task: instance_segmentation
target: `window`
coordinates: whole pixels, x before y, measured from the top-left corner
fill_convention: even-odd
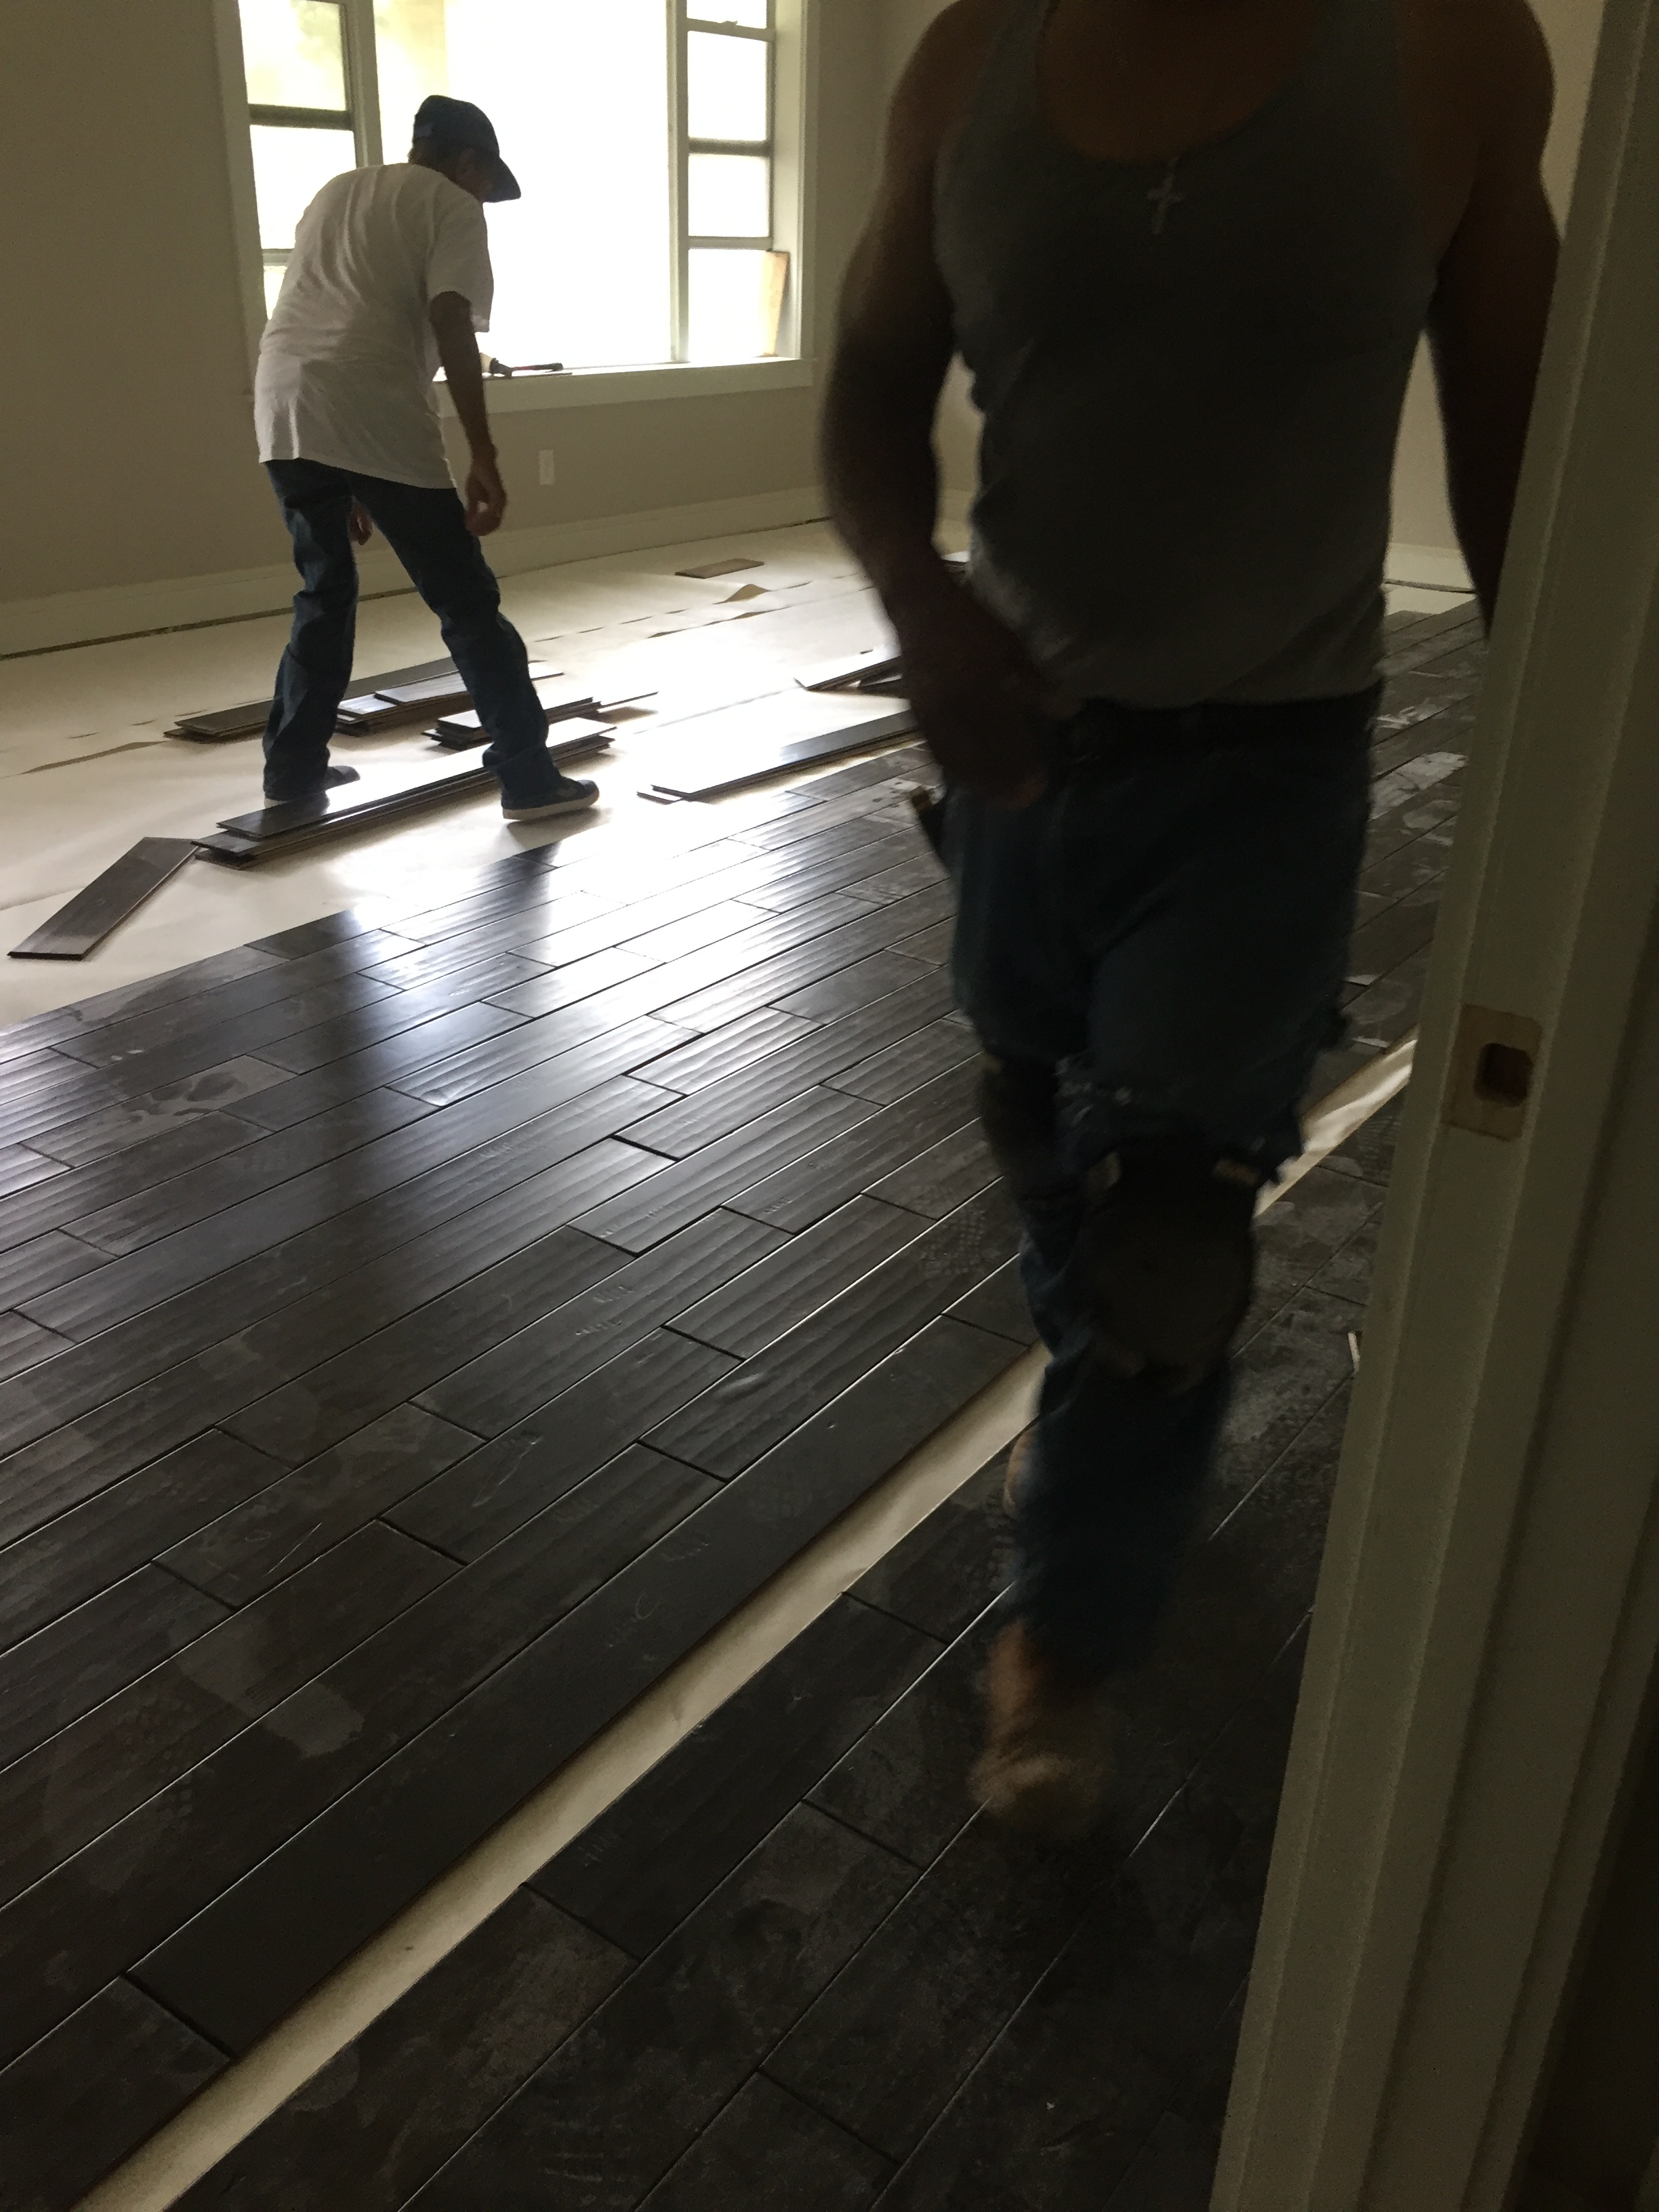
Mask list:
[[[677,226],[676,313],[677,358],[696,361],[733,359],[775,350],[786,264],[774,248],[774,40],[769,0],[712,0],[707,13],[672,0],[678,112],[675,142],[677,196],[683,217]]]
[[[751,360],[776,353],[791,258],[779,243],[775,89],[778,0],[239,0],[267,313],[277,293],[300,213],[324,181],[356,163],[404,158],[419,101],[432,91],[471,100],[489,112],[524,198],[488,209],[497,295],[487,348],[507,364],[586,368]]]
[[[356,59],[352,0],[239,0],[266,310],[274,303],[293,245],[296,221],[319,187],[343,170],[380,157],[380,141],[359,90],[364,71],[360,54]]]

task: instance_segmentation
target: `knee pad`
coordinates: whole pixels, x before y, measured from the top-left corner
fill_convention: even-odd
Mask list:
[[[1176,1137],[1126,1142],[1090,1171],[1087,1212],[1073,1262],[1076,1294],[1087,1315],[1100,1356],[1120,1375],[1141,1376],[1174,1394],[1194,1388],[1220,1362],[1248,1308],[1253,1287],[1255,1251],[1252,1222],[1260,1176],[1240,1159],[1220,1156],[1196,1138]]]
[[[980,1115],[993,1156],[1016,1198],[1041,1194],[1054,1187],[1060,1176],[1057,1124],[1057,1075],[1054,1067],[1033,1061],[999,1060],[987,1054],[982,1062],[978,1096]]]

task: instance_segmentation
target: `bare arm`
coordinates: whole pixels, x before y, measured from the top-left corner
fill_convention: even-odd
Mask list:
[[[1450,497],[1459,537],[1488,625],[1498,596],[1554,278],[1559,240],[1539,171],[1554,93],[1547,49],[1525,0],[1492,0],[1479,13],[1482,131],[1475,180],[1463,216],[1442,262],[1429,329],[1446,440]]]
[[[497,466],[495,450],[488,418],[480,356],[473,330],[471,303],[458,292],[439,294],[429,304],[428,313],[449,390],[470,448],[471,463],[463,494],[468,528],[476,535],[487,535],[499,526],[507,501]]]
[[[936,406],[954,350],[951,301],[933,251],[933,169],[943,133],[942,105],[949,78],[924,43],[895,96],[878,200],[847,273],[823,422],[826,477],[833,517],[893,616],[917,595],[926,596],[949,580],[933,545],[939,489],[933,434]]]
[[[933,174],[941,147],[983,58],[986,33],[1002,11],[996,0],[959,0],[929,28],[894,99],[878,204],[846,278],[823,423],[823,460],[833,519],[877,588],[900,640],[908,696],[930,747],[951,775],[1013,805],[1025,802],[1042,787],[1042,685],[1018,639],[963,590],[933,545],[939,487],[932,434],[938,400],[955,349],[951,304],[933,248]]]

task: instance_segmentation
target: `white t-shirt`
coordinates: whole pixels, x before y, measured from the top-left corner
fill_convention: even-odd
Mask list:
[[[474,198],[435,170],[401,163],[349,171],[325,185],[301,216],[281,291],[262,341],[253,389],[261,460],[305,459],[404,483],[439,489],[451,483],[431,381],[441,362],[427,311],[431,299],[453,291],[470,301],[475,330],[487,331],[494,296],[483,208]]]

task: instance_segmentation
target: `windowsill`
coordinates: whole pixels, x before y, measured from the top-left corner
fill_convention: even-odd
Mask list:
[[[762,391],[811,387],[814,381],[814,363],[803,358],[777,358],[720,364],[665,364],[617,369],[596,369],[484,379],[489,410],[497,415]],[[442,381],[438,384],[441,414],[452,418],[454,410]]]

